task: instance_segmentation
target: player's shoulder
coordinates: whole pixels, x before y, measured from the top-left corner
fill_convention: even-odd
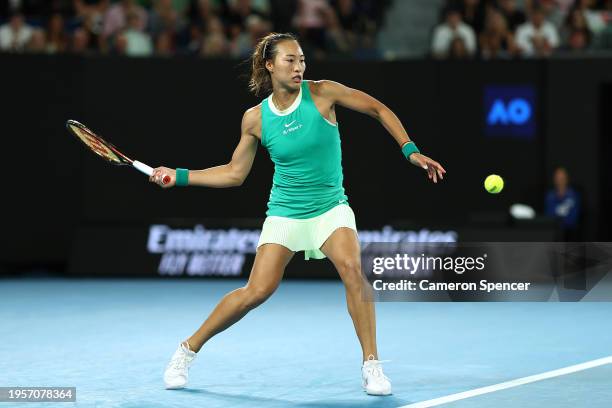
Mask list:
[[[261,121],[261,103],[257,105],[252,107],[251,107],[244,112],[243,119],[243,123],[256,123],[257,121]]]
[[[242,128],[244,132],[249,130],[253,132],[257,129],[261,127],[261,104],[256,105],[250,108],[245,111],[242,120]]]
[[[324,97],[328,96],[332,96],[338,93],[343,87],[343,85],[335,81],[323,79],[324,80],[308,81],[309,89],[311,93],[315,95]]]

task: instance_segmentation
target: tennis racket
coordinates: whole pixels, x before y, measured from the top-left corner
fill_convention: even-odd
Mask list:
[[[81,141],[87,147],[96,154],[112,164],[117,165],[128,165],[132,166],[143,173],[149,176],[153,175],[153,168],[139,161],[131,159],[121,152],[113,145],[103,139],[88,128],[79,122],[74,120],[67,120],[66,125],[67,129]],[[167,184],[171,181],[171,177],[167,175],[162,180],[162,184]]]

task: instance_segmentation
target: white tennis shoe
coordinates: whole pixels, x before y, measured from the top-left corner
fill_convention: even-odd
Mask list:
[[[384,375],[382,368],[381,361],[374,359],[374,355],[370,355],[367,360],[363,363],[362,369],[363,387],[365,392],[370,395],[376,395],[381,396],[386,395],[390,395],[392,392],[390,380]]]
[[[188,370],[196,356],[196,353],[190,350],[187,341],[179,345],[166,368],[164,374],[164,381],[166,389],[179,389],[184,388],[188,380]]]

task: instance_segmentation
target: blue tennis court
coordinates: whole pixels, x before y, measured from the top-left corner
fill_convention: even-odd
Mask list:
[[[612,355],[612,303],[598,302],[560,303],[377,303],[378,337],[381,359],[388,359],[384,371],[392,380],[394,395],[387,397],[368,397],[360,387],[360,350],[345,306],[343,285],[330,281],[284,281],[274,296],[236,325],[211,340],[199,354],[191,370],[188,390],[165,391],[162,379],[163,370],[178,342],[193,332],[224,293],[245,283],[241,280],[66,280],[62,279],[4,280],[0,284],[0,383],[4,386],[76,386],[78,407],[96,407],[400,407],[571,366]],[[612,365],[605,364],[590,369],[447,403],[447,407],[612,407]],[[45,406],[70,404],[40,403]]]

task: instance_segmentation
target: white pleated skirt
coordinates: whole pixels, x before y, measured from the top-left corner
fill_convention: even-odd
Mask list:
[[[304,219],[298,219],[276,216],[269,216],[265,219],[257,246],[258,249],[262,244],[273,243],[282,245],[295,252],[304,251],[305,259],[322,259],[326,257],[320,249],[325,242],[334,231],[339,228],[344,227],[350,228],[357,232],[355,217],[353,212],[349,205],[345,204],[340,204],[326,212],[315,217]]]

